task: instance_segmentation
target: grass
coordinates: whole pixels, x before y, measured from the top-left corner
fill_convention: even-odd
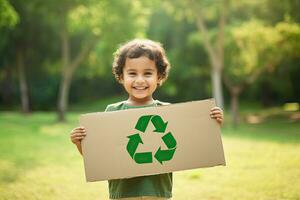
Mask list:
[[[222,135],[227,165],[226,167],[217,167],[176,172],[174,176],[174,200],[192,200],[205,199],[232,200],[236,199],[251,200],[255,199],[268,200],[282,200],[286,199],[295,200],[300,199],[300,122],[292,121],[287,118],[277,117],[258,124],[241,124],[238,128],[234,129],[227,125],[222,129]],[[78,112],[73,112],[68,115],[69,123],[56,123],[56,115],[52,112],[46,113],[38,112],[28,116],[13,112],[0,112],[0,126],[2,130],[0,134],[0,199],[6,200],[33,199],[53,200],[60,199],[108,199],[108,190],[106,182],[86,183],[84,173],[83,160],[69,140],[69,133],[72,128],[77,126]],[[99,110],[103,108],[99,105]]]

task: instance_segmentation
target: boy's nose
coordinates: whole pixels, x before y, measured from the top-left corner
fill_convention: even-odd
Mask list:
[[[144,82],[144,78],[141,76],[137,76],[136,81],[137,82]]]

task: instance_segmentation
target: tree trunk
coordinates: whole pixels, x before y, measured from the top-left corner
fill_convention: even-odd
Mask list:
[[[68,96],[71,78],[71,73],[69,69],[68,71],[70,60],[70,53],[69,40],[69,36],[66,27],[65,23],[64,25],[61,33],[62,49],[62,74],[61,78],[62,77],[59,88],[58,105],[58,121],[62,122],[65,121],[65,113],[67,109]]]
[[[8,108],[12,106],[14,102],[13,101],[13,93],[12,76],[12,69],[5,61],[4,64],[4,76],[3,83],[1,87],[1,94],[3,103],[5,106],[5,108]]]
[[[204,17],[202,15],[202,11],[198,4],[193,1],[193,8],[195,9],[196,17],[196,23],[198,30],[202,33],[204,46],[208,54],[211,65],[211,73],[213,89],[213,95],[216,99],[217,105],[222,108],[224,108],[224,102],[222,86],[222,73],[224,65],[224,30],[226,22],[226,15],[228,7],[228,0],[223,0],[220,9],[221,10],[218,27],[219,29],[215,45],[213,45],[208,35],[207,27],[204,21]]]
[[[62,78],[59,89],[58,107],[58,121],[62,122],[65,121],[65,113],[67,109],[68,105],[68,100],[69,92],[71,81],[72,74],[70,72],[66,72],[62,74]]]
[[[270,107],[272,104],[272,91],[269,80],[263,80],[261,84],[261,100],[263,107]]]
[[[80,50],[76,57],[72,60],[70,58],[69,34],[67,30],[66,25],[62,30],[61,36],[62,42],[62,61],[63,65],[62,74],[62,79],[60,84],[58,100],[58,121],[62,122],[66,120],[65,117],[65,112],[67,111],[69,94],[70,87],[73,75],[75,71],[80,65],[82,61],[86,58],[93,47],[96,43],[96,41],[97,37],[93,38],[89,41],[82,45],[83,46]]]
[[[215,67],[213,69],[212,67],[211,77],[212,75],[212,79],[213,85],[212,83],[213,89],[213,96],[215,97],[217,106],[224,108],[223,96],[222,81],[221,76],[222,78],[222,72]]]
[[[233,86],[233,88],[232,86],[230,90],[231,98],[231,112],[232,124],[234,128],[236,128],[238,124],[239,120],[239,96],[241,92],[241,89],[239,87]]]
[[[19,79],[20,92],[21,98],[21,102],[22,112],[26,114],[27,114],[30,112],[29,101],[28,88],[26,76],[24,65],[24,61],[23,52],[20,50],[18,50],[17,53],[17,64]]]

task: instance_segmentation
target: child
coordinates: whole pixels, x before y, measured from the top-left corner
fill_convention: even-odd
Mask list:
[[[116,79],[123,85],[128,95],[128,100],[108,105],[105,111],[110,111],[157,106],[168,104],[163,102],[153,99],[152,95],[154,92],[167,78],[170,66],[161,44],[150,40],[141,40],[137,39],[129,42],[120,47],[116,53],[112,69]],[[109,193],[111,199],[134,200],[142,199],[165,200],[172,198],[172,173],[167,173],[163,174],[137,177],[125,179],[109,180]],[[84,127],[77,127],[71,131],[71,140],[77,147],[80,153],[82,154],[81,141],[87,134]],[[214,119],[221,125],[223,121],[223,113],[221,109],[217,107],[211,109],[210,117]]]

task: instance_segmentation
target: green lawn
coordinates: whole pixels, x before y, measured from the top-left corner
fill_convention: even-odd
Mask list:
[[[236,200],[260,200],[300,199],[300,123],[290,121],[285,118],[276,118],[260,124],[243,124],[236,129],[231,128],[227,124],[222,130],[222,134],[227,166],[176,172],[174,176],[174,200],[198,200],[206,199],[213,200],[217,199]],[[15,112],[0,112],[0,125],[1,129],[0,138],[0,199],[18,200],[31,199],[53,200],[100,199],[108,199],[107,182],[86,183],[85,179],[82,159],[75,147],[69,140],[69,132],[77,123],[79,113],[72,113],[68,115],[69,122],[65,124],[56,123],[55,113],[35,113],[29,116],[24,116]]]

